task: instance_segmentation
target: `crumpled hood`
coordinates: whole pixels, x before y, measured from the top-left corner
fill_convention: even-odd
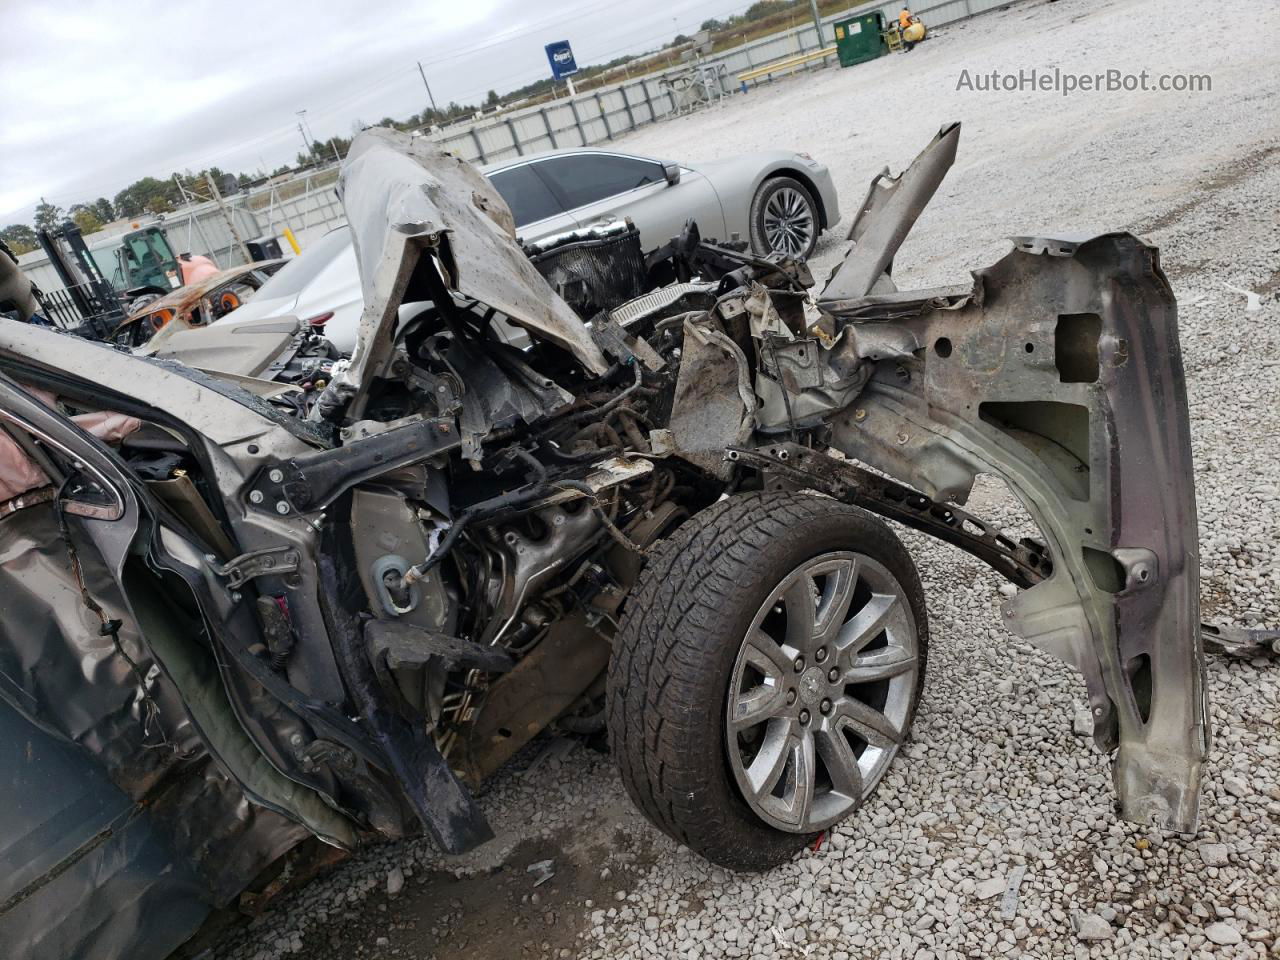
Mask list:
[[[365,306],[351,366],[343,376],[349,386],[359,390],[390,353],[399,309],[416,271],[439,268],[449,290],[495,308],[532,333],[570,351],[590,372],[603,373],[609,366],[583,323],[540,275],[516,242],[513,218],[504,200],[488,180],[462,159],[444,152],[430,140],[384,129],[371,129],[357,136],[344,163],[339,185],[351,230]]]

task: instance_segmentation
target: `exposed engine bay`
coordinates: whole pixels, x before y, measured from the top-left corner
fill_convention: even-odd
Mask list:
[[[0,322],[0,416],[9,438],[46,478],[1,516],[11,546],[0,569],[4,592],[23,597],[23,616],[50,618],[70,597],[129,659],[97,697],[111,734],[90,738],[111,774],[141,803],[159,777],[188,777],[208,812],[209,834],[252,838],[262,852],[220,869],[217,891],[231,891],[306,832],[347,847],[368,831],[399,837],[425,828],[446,851],[465,851],[491,835],[470,791],[545,728],[589,735],[606,730],[606,673],[637,581],[659,545],[727,497],[802,491],[904,523],[979,557],[1021,589],[1001,607],[1008,629],[1078,668],[1087,685],[1098,747],[1112,752],[1120,815],[1177,832],[1194,832],[1208,735],[1200,643],[1195,503],[1175,304],[1155,250],[1127,233],[1084,239],[1017,238],[1010,254],[957,287],[899,291],[890,276],[896,252],[954,159],[960,126],[948,125],[900,177],[878,176],[857,213],[850,256],[820,285],[804,263],[700,239],[695,225],[647,256],[627,226],[520,247],[508,208],[480,173],[426,141],[375,129],[355,141],[340,178],[365,294],[358,349],[293,389],[252,388],[263,367],[224,377],[169,359],[138,357],[14,322]],[[1003,478],[1043,534],[1016,540],[963,508],[977,473]],[[83,742],[55,704],[80,694],[82,679],[15,672],[15,706]],[[76,627],[30,636],[8,607],[2,644],[28,662],[76,656]],[[107,410],[135,419],[138,427],[108,447],[71,424],[70,415]],[[237,789],[263,813],[231,815]],[[185,846],[206,875],[211,847]],[[795,820],[796,834],[812,833],[818,817]],[[118,722],[122,702],[140,721]]]

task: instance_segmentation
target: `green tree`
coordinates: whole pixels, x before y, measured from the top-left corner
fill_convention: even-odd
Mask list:
[[[91,206],[86,204],[76,204],[70,209],[71,218],[84,235],[91,234],[102,229],[103,224]]]
[[[171,179],[162,181],[152,177],[143,177],[119,192],[114,199],[114,205],[117,216],[127,218],[138,217],[149,211],[172,209],[173,205],[180,200],[177,188]]]
[[[35,231],[27,224],[12,224],[0,230],[0,237],[11,249],[16,256],[37,249],[38,243]]]
[[[788,10],[794,4],[781,0],[759,0],[748,7],[743,16],[748,20],[759,19]]]
[[[110,222],[117,218],[112,203],[105,197],[99,197],[91,206],[95,214],[103,224]]]
[[[485,102],[485,106],[490,108],[498,105],[500,101],[499,93],[492,89],[488,91]]]
[[[725,29],[725,22],[715,18],[711,18],[702,22],[700,26],[700,30],[715,32]]]
[[[65,212],[59,207],[42,199],[35,209],[34,216],[35,225],[37,229],[49,230],[54,228],[65,219]]]

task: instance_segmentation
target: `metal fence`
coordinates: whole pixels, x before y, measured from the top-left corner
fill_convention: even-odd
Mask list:
[[[679,71],[675,67],[563,99],[488,116],[431,132],[429,137],[468,161],[486,164],[547,150],[590,145],[611,140],[639,127],[679,113],[678,96],[662,83],[663,77]],[[338,165],[332,164],[288,180],[224,198],[242,239],[279,235],[286,225],[303,245],[347,221],[334,189]],[[811,21],[716,54],[700,62],[725,76],[725,95],[733,94],[739,74],[824,47]],[[175,250],[209,255],[223,268],[244,262],[223,212],[214,202],[190,206],[162,221]],[[928,6],[911,8],[931,28],[1010,5],[1011,0],[945,0]],[[20,266],[42,289],[53,290],[62,284],[42,251],[20,256]],[[86,242],[105,276],[111,277],[121,232],[86,237]],[[881,11],[888,22],[896,17],[900,2],[859,4],[823,19],[822,42],[832,45],[832,22],[855,14]],[[818,68],[834,61],[834,54],[811,63],[802,69]]]
[[[174,251],[207,255],[222,269],[246,262],[230,226],[232,222],[241,240],[280,236],[285,227],[290,228],[302,247],[347,220],[341,204],[336,195],[337,163],[283,181],[225,197],[223,208],[213,201],[196,202],[162,218],[148,217],[137,219],[138,226],[162,225]],[[86,245],[104,277],[112,279],[116,267],[115,252],[121,245],[123,236],[135,227],[128,223],[84,237]],[[63,284],[43,251],[35,251],[19,256],[19,267],[45,292],[57,289]]]
[[[663,77],[679,72],[679,68],[672,68],[539,105],[512,110],[453,125],[428,133],[433,140],[466,159],[483,165],[547,150],[583,146],[611,140],[635,128],[678,113],[677,97],[662,83]],[[822,43],[813,23],[785,30],[704,58],[700,63],[717,70],[727,79],[723,93],[732,94],[738,87],[738,75],[794,56],[814,52],[833,43],[831,23],[849,16],[880,10],[888,22],[895,19],[902,3],[864,3],[823,18]],[[1011,0],[946,0],[940,3],[912,9],[930,29],[1009,5]],[[801,69],[819,68],[835,61],[835,54],[815,60]]]

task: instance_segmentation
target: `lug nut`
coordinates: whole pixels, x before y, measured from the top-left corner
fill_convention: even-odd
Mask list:
[[[820,647],[815,654],[815,658],[818,663],[824,662],[827,656],[827,652],[825,647]]]
[[[799,714],[799,721],[802,725],[806,725],[809,723],[810,717],[808,710],[802,709]]]
[[[830,713],[832,709],[832,702],[828,699],[824,699],[819,706],[822,714],[826,715]]]
[[[828,679],[830,683],[834,684],[839,682],[840,678],[840,671],[836,668],[832,668],[828,674]]]
[[[797,696],[795,689],[789,689],[786,696],[786,701],[788,705],[792,705],[796,702]]]
[[[794,664],[794,669],[796,673],[800,673],[804,671],[805,667],[805,659],[801,656],[795,659]]]

